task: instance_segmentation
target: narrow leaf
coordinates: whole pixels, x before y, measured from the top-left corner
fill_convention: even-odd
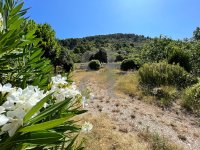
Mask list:
[[[45,97],[39,102],[28,112],[24,118],[24,123],[27,123],[32,116],[40,110],[49,99],[50,98],[52,94],[50,94]]]
[[[68,121],[68,119],[69,119],[75,115],[70,114],[69,116],[62,118],[49,121],[42,123],[29,126],[23,128],[18,131],[21,132],[26,132],[24,133],[28,132],[31,132],[45,130],[50,129],[54,127],[58,126]]]

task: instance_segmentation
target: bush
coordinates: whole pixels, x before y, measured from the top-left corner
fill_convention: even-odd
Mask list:
[[[181,50],[176,50],[169,58],[168,63],[171,64],[178,64],[182,67],[187,71],[190,72],[191,70],[190,58],[187,53],[186,53]]]
[[[90,61],[88,65],[91,70],[99,70],[101,66],[101,65],[99,61],[100,60],[93,60],[91,61]]]
[[[185,90],[183,98],[183,107],[187,108],[187,109],[192,111],[193,112],[197,114],[200,114],[200,83],[196,84],[191,87],[189,87]]]
[[[92,128],[92,124],[86,123],[81,129],[72,118],[87,111],[81,110],[81,101],[83,105],[87,102],[87,98],[78,91],[69,79],[60,75],[51,78],[51,82],[49,82],[52,74],[52,66],[47,58],[42,58],[43,54],[43,50],[39,48],[40,39],[36,39],[34,35],[34,30],[28,31],[25,32],[22,25],[26,21],[23,15],[25,15],[27,9],[23,10],[23,1],[13,0],[1,0],[0,23],[0,73],[0,150],[44,149],[83,149],[81,145],[77,148],[75,146],[75,140],[80,131],[87,131]]]
[[[124,60],[124,57],[120,54],[116,56],[115,61],[116,62],[120,62]]]
[[[169,86],[161,86],[163,87],[155,88],[152,90],[152,95],[155,96],[157,101],[156,102],[159,106],[166,107],[171,106],[172,102],[177,99],[178,95],[178,93],[175,87]]]
[[[190,51],[191,55],[190,60],[192,67],[192,72],[191,70],[192,74],[193,74],[197,76],[200,76],[200,41],[192,43],[192,46]]]
[[[183,88],[191,85],[197,83],[197,78],[194,77],[187,72],[181,67],[178,65],[173,65],[169,64],[166,62],[161,62],[159,63],[147,63],[143,65],[144,66],[139,69],[140,83],[140,84],[151,88],[155,87],[159,87],[162,85],[171,85],[179,88]]]
[[[107,54],[105,50],[102,49],[100,50],[95,54],[90,57],[90,61],[93,60],[98,60],[102,63],[107,63],[108,62],[107,58]]]
[[[121,66],[121,70],[125,71],[139,69],[139,67],[135,62],[133,59],[126,59],[122,61]]]

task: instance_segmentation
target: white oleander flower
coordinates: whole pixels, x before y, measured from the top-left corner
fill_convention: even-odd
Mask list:
[[[26,114],[26,113],[24,109],[19,107],[19,108],[16,109],[12,111],[8,111],[7,113],[7,117],[11,118],[22,119],[23,119]]]
[[[51,78],[54,85],[57,85],[62,84],[60,85],[69,84],[66,82],[67,78],[65,77],[60,76],[62,75],[58,75],[56,76]]]
[[[91,123],[87,122],[85,122],[82,127],[82,132],[90,132],[92,130],[93,126]]]
[[[55,77],[52,77],[52,83],[54,84],[52,84],[50,92],[54,92],[53,97],[57,98],[56,99],[56,103],[60,102],[64,100],[66,99],[64,98],[70,98],[74,99],[77,95],[81,95],[80,91],[77,90],[75,83],[72,83],[72,85],[69,85],[66,81],[67,78],[65,77],[61,77],[63,76],[59,75]]]
[[[6,116],[1,113],[4,113],[5,112],[5,108],[1,106],[0,107],[0,126],[5,125],[9,120]]]
[[[8,84],[2,85],[0,83],[0,93],[1,91],[3,95],[4,94],[12,91],[13,89],[11,84],[10,83],[6,83]]]
[[[10,123],[5,124],[1,129],[2,132],[5,133],[3,132],[8,132],[10,137],[12,137],[15,133],[19,127],[23,125],[23,119],[10,119],[9,121]]]

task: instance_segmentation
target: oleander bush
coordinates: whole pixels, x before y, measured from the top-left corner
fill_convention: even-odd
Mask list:
[[[139,65],[137,65],[133,59],[126,59],[122,61],[121,66],[120,65],[121,70],[126,71],[131,70],[135,70],[139,69]]]
[[[187,108],[187,109],[192,111],[192,112],[197,114],[200,115],[200,83],[198,83],[192,86],[187,88],[185,91],[182,100],[183,98],[183,107]]]
[[[65,77],[59,75],[52,77],[52,66],[49,60],[42,57],[45,51],[38,46],[41,39],[35,38],[35,30],[27,31],[25,32],[23,23],[27,20],[23,17],[27,10],[28,9],[22,10],[24,2],[16,0],[1,0],[0,3],[0,150],[11,150],[40,149],[59,150],[84,149],[81,145],[75,145],[75,141],[80,131],[86,132],[92,129],[92,125],[89,123],[85,123],[83,127],[78,126],[74,120],[74,117],[85,112],[87,112],[80,107],[86,103],[88,97],[82,95],[80,91],[78,91],[74,83],[73,83]]]
[[[159,87],[163,85],[169,85],[174,86],[181,89],[196,83],[198,82],[196,77],[194,77],[186,71],[181,67],[179,65],[169,64],[166,62],[162,62],[158,63],[147,63],[142,66],[139,70],[139,77],[140,83],[142,86],[150,88]]]
[[[25,32],[23,24],[25,22],[25,18],[23,16],[27,10],[22,10],[23,3],[19,3],[15,0],[6,0],[8,1],[2,0],[0,7],[0,22],[1,20],[0,43],[1,47],[0,48],[0,83],[4,84],[9,82],[16,86],[24,88],[30,84],[39,86],[40,88],[44,88],[48,83],[53,72],[53,68],[49,60],[41,57],[44,53],[42,49],[37,45],[41,40],[34,37],[35,30],[31,30],[30,32]]]
[[[100,62],[97,60],[91,60],[88,65],[88,67],[92,70],[99,70],[101,66]]]

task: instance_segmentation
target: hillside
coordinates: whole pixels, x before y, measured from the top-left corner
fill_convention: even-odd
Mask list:
[[[138,49],[145,43],[151,39],[150,37],[145,37],[144,35],[130,34],[126,34],[119,33],[115,34],[101,35],[92,36],[81,38],[72,38],[59,40],[60,45],[71,52],[74,62],[80,62],[81,60],[81,58],[85,52],[94,52],[100,49],[104,49],[109,52],[110,55],[108,56],[113,57],[111,56],[115,57],[117,54],[126,54],[130,51],[134,49]]]
[[[124,47],[130,46],[134,47],[134,45],[140,45],[150,39],[150,37],[145,37],[144,35],[130,34],[126,34],[118,33],[116,34],[100,35],[92,36],[81,38],[72,38],[60,40],[59,41],[62,46],[67,48],[70,50],[72,50],[78,48],[88,48],[89,46],[89,49],[99,48],[99,46],[104,47],[108,47],[109,44],[114,50],[114,48],[118,49]]]

